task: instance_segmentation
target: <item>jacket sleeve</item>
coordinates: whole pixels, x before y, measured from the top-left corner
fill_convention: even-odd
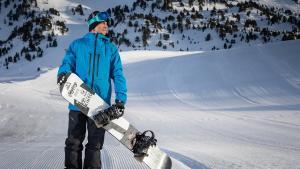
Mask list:
[[[76,62],[75,64],[76,58],[75,50],[74,46],[74,42],[72,43],[71,43],[68,49],[67,49],[61,65],[59,68],[57,75],[60,75],[62,73],[74,72],[75,70]]]
[[[127,97],[127,93],[126,80],[123,73],[123,70],[120,55],[116,48],[112,56],[111,63],[110,77],[113,79],[114,83],[114,87],[116,96],[115,100],[119,100],[125,103],[126,103]]]

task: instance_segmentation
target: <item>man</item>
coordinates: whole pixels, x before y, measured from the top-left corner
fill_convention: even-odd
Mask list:
[[[124,77],[120,56],[116,46],[110,42],[108,37],[104,36],[108,33],[108,24],[109,16],[107,12],[94,11],[88,18],[89,32],[83,37],[72,42],[65,54],[62,64],[58,71],[58,84],[62,84],[65,73],[72,72],[76,74],[103,99],[109,104],[111,104],[111,78],[114,82],[114,86],[116,97],[114,106],[118,109],[124,111],[124,107],[127,97],[126,81]],[[88,131],[88,142],[85,146],[85,157],[83,167],[85,169],[101,169],[101,164],[100,151],[103,145],[105,132],[104,128],[97,128],[93,121],[83,114],[74,106],[70,104],[69,107],[69,116],[68,135],[65,144],[65,168],[71,168],[73,169],[82,168],[82,153],[83,147],[82,143],[85,137],[86,127]]]

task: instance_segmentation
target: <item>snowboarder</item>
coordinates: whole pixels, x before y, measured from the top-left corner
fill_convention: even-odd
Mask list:
[[[106,37],[108,30],[109,13],[105,12],[93,11],[88,18],[89,32],[81,38],[76,40],[71,43],[63,59],[62,64],[59,68],[57,82],[59,84],[63,81],[64,75],[69,72],[75,73],[94,91],[109,104],[111,104],[111,95],[112,91],[111,86],[111,79],[113,79],[116,98],[114,106],[124,112],[127,95],[126,81],[124,76],[120,56],[117,47],[111,43],[108,37]],[[102,148],[104,141],[105,130],[102,128],[97,128],[93,121],[83,114],[74,106],[70,104],[69,107],[69,115],[68,134],[65,143],[65,168],[82,168],[82,157],[83,144],[87,127],[88,132],[87,143],[85,146],[85,157],[83,167],[85,169],[101,169],[101,164],[100,151]]]

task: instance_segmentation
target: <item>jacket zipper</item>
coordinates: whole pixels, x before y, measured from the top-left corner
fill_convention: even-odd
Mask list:
[[[97,76],[95,77],[98,77],[99,68],[99,64],[100,54],[98,54],[97,63]]]
[[[95,41],[94,46],[94,53],[93,64],[92,73],[93,71],[92,78],[92,83],[91,87],[93,90],[94,84],[94,76],[95,72],[94,74],[95,67],[95,63],[96,51],[97,41],[98,33],[96,33]]]
[[[90,75],[90,69],[91,65],[90,67],[91,63],[91,59],[92,55],[93,54],[89,53],[89,62],[88,66],[89,64],[88,69],[88,75]]]

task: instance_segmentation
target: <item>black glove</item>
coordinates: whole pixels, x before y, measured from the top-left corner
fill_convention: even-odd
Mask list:
[[[61,73],[60,75],[59,73],[57,80],[57,84],[61,85],[66,82],[67,78],[66,77],[66,73]]]
[[[116,119],[120,117],[124,114],[124,106],[123,104],[123,109],[117,108],[116,104],[115,104],[110,107],[104,110],[99,111],[98,114],[94,115],[93,118],[96,123],[100,125],[105,125],[107,124],[112,120]],[[119,106],[121,107],[120,103]]]
[[[115,104],[113,104],[110,108],[106,109],[106,111],[110,118],[110,120],[113,120],[118,118],[122,116],[123,116],[125,108],[124,102],[117,100],[116,99]]]
[[[116,107],[116,110],[117,108],[120,112],[121,110],[124,114],[125,106],[124,102],[120,101],[121,100],[116,100],[114,105],[112,105]]]

